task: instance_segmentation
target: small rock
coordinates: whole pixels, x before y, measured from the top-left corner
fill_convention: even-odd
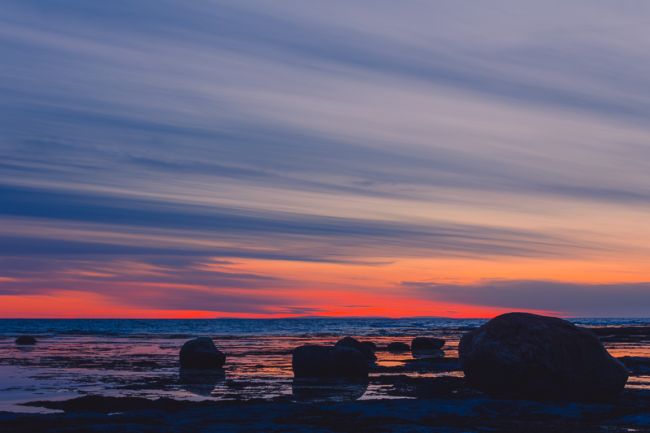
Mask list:
[[[368,376],[369,366],[366,357],[359,351],[349,347],[342,346],[334,347],[328,346],[304,345],[293,350],[292,357],[292,365],[294,376],[298,378],[311,377],[315,378],[330,377],[355,378],[364,378]]]
[[[445,345],[445,340],[436,338],[428,337],[417,337],[412,340],[411,345],[411,350],[413,353],[422,352],[433,352],[438,351]]]
[[[366,342],[361,342],[352,337],[345,337],[337,342],[334,347],[345,347],[353,349],[358,351],[362,353],[367,360],[371,361],[375,361],[376,357],[374,353],[376,346],[374,346],[374,343]],[[373,344],[374,348],[369,345],[368,343]]]
[[[367,348],[369,350],[373,352],[373,353],[377,351],[378,349],[377,345],[373,342],[369,341],[362,341],[361,344]]]
[[[36,338],[32,336],[27,335],[23,335],[16,338],[15,343],[17,345],[35,345],[37,342]]]
[[[410,351],[410,347],[408,344],[401,342],[390,342],[392,343],[388,344],[387,349],[390,352],[397,353]]]

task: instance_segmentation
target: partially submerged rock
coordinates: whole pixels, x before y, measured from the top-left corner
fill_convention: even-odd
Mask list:
[[[304,345],[293,350],[292,357],[292,366],[295,377],[300,378],[312,377],[313,378],[331,378],[335,377],[348,378],[363,378],[368,377],[369,367],[367,358],[359,351],[350,347],[340,346],[330,346]]]
[[[396,353],[406,352],[410,351],[410,347],[408,344],[401,342],[392,342],[388,344],[387,349],[389,352]]]
[[[183,345],[180,351],[180,363],[182,368],[191,369],[213,369],[222,368],[225,363],[226,358],[225,354],[218,350],[210,337],[200,337],[188,341]]]
[[[417,337],[412,340],[411,347],[411,351],[414,358],[444,358],[444,352],[440,349],[445,345],[445,340],[436,338],[426,337]]]
[[[370,361],[376,360],[376,357],[374,353],[376,349],[375,343],[367,342],[361,342],[354,338],[348,336],[338,341],[335,345],[335,347],[345,347],[353,349],[358,351],[363,354],[366,359]]]
[[[17,345],[35,345],[37,342],[36,338],[32,336],[28,335],[23,335],[16,338],[15,343]]]
[[[411,343],[411,351],[415,353],[418,352],[432,352],[440,349],[445,345],[445,340],[436,338],[428,337],[415,337]]]
[[[561,319],[524,313],[510,313],[496,317],[477,329],[467,333],[462,337],[459,347],[460,362],[468,382],[478,389],[492,394],[541,399],[604,400],[617,396],[623,389],[628,377],[626,368],[608,353],[595,335],[588,331]]]

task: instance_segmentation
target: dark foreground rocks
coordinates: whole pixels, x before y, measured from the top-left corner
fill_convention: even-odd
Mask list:
[[[27,335],[23,335],[16,338],[15,343],[17,345],[35,345],[37,342],[36,338],[32,336]]]
[[[468,382],[476,388],[494,395],[541,399],[598,400],[610,400],[616,397],[623,389],[628,377],[627,369],[608,353],[595,335],[589,331],[561,319],[524,313],[509,313],[497,317],[475,330],[469,332],[462,337],[459,347],[460,362]]]
[[[362,353],[367,360],[371,361],[375,361],[376,359],[375,353],[376,349],[376,345],[371,342],[361,342],[354,338],[348,336],[338,341],[335,345],[335,347],[342,347],[351,348],[358,351]]]
[[[183,345],[180,351],[180,362],[181,368],[188,369],[215,369],[222,368],[226,360],[225,354],[218,350],[211,338],[205,337],[200,337],[188,341]]]
[[[286,433],[328,432],[349,433],[484,432],[517,433],[596,433],[650,432],[650,396],[642,393],[626,393],[614,404],[540,402],[489,398],[484,395],[448,395],[446,389],[452,392],[458,387],[458,381],[448,380],[436,387],[430,398],[411,400],[393,400],[317,403],[298,403],[287,401],[217,402],[213,401],[195,402],[166,399],[149,400],[142,398],[83,397],[67,401],[34,403],[34,406],[56,408],[66,412],[44,415],[0,413],[0,431],[15,433],[78,433],[97,432],[168,433],[194,432],[207,433],[281,432]]]
[[[349,347],[341,346],[330,346],[304,345],[293,350],[292,355],[292,369],[296,378],[365,378],[368,376],[369,368],[368,360],[364,354],[358,350]]]

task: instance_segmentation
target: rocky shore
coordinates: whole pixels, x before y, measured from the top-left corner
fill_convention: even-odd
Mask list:
[[[230,381],[223,372],[228,359],[208,337],[185,342],[179,356],[179,381],[195,394],[206,396],[204,401],[167,398],[113,397],[102,395],[90,395],[59,401],[30,401],[25,407],[47,409],[57,412],[37,414],[0,413],[0,432],[32,433],[117,432],[368,432],[568,432],[650,432],[650,389],[635,388],[634,383],[650,374],[650,358],[639,356],[611,357],[601,341],[646,344],[650,335],[645,327],[596,328],[588,331],[562,320],[518,313],[499,317],[478,328],[464,330],[457,356],[444,356],[445,341],[438,338],[414,338],[410,345],[404,342],[378,344],[346,336],[333,344],[303,345],[281,356],[292,357],[293,376],[290,394],[266,399],[239,399],[235,387],[256,387],[253,379],[249,383]],[[375,360],[389,352],[405,352],[409,347],[411,354],[397,365],[379,365]],[[209,400],[215,382],[232,389],[231,401]],[[370,388],[383,390],[381,400],[369,400],[365,396]]]
[[[298,403],[294,401],[192,402],[167,399],[116,398],[89,396],[61,402],[36,402],[32,405],[62,410],[63,414],[29,415],[0,413],[0,431],[20,433],[48,432],[57,433],[108,432],[168,433],[195,432],[349,432],[353,433],[368,432],[508,432],[517,433],[650,432],[650,393],[643,391],[625,391],[616,402],[606,403],[546,402],[492,398],[465,388],[463,379],[451,382],[443,378],[423,380],[412,379],[399,385],[411,389],[418,398],[411,400],[387,400],[328,403]]]

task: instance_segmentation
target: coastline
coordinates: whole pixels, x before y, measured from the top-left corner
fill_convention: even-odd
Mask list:
[[[166,399],[151,400],[132,398],[87,397],[54,403],[37,403],[65,409],[64,413],[30,415],[0,412],[0,430],[15,433],[31,433],[38,432],[67,433],[103,431],[148,433],[153,432],[297,432],[386,432],[423,432],[432,430],[448,432],[495,431],[507,433],[536,432],[572,433],[601,432],[650,432],[650,394],[646,391],[626,391],[615,403],[540,402],[536,401],[496,399],[478,395],[465,397],[452,396],[406,400],[384,400],[330,403],[299,403],[288,401],[269,401],[191,402]]]
[[[580,403],[564,401],[535,401],[491,397],[468,386],[458,363],[456,336],[466,328],[418,330],[419,334],[449,336],[444,358],[419,359],[410,353],[396,357],[386,351],[386,341],[407,340],[404,331],[392,333],[375,332],[374,340],[379,342],[378,361],[372,368],[367,382],[322,382],[302,383],[292,378],[287,348],[302,342],[333,342],[337,337],[311,333],[293,337],[281,336],[222,339],[224,347],[242,347],[230,360],[224,374],[184,377],[177,364],[177,350],[184,337],[158,340],[140,336],[124,338],[102,335],[65,336],[66,346],[54,337],[27,349],[12,349],[12,353],[24,358],[0,358],[0,365],[33,372],[47,366],[51,375],[76,375],[78,380],[67,386],[79,386],[96,375],[101,378],[94,387],[80,388],[73,394],[61,393],[56,399],[46,392],[40,397],[24,398],[19,402],[21,411],[48,413],[23,413],[8,411],[0,412],[0,431],[13,433],[64,432],[221,432],[422,432],[431,430],[447,432],[604,432],[650,432],[650,326],[617,326],[591,328],[630,372],[630,379],[623,393],[613,401],[602,403]],[[166,348],[156,355],[148,349],[157,345]],[[46,377],[38,372],[39,385],[45,387]],[[45,356],[55,349],[64,351],[54,356]],[[137,346],[145,340],[153,346]],[[117,356],[127,345],[130,350]]]

